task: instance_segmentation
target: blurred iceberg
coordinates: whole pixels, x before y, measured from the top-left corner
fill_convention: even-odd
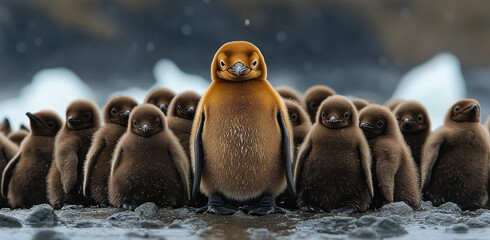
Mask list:
[[[66,108],[71,101],[82,98],[87,99],[94,100],[94,95],[92,91],[73,71],[63,68],[55,68],[51,69],[45,69],[40,71],[35,74],[31,83],[20,90],[18,97],[0,101],[0,108],[4,117],[8,117],[13,127],[17,128],[20,123],[28,123],[28,119],[25,114],[27,112],[36,112],[45,109],[49,109],[58,113],[63,120],[65,117],[65,112]]]
[[[210,83],[210,82],[200,76],[186,73],[181,70],[174,62],[168,59],[161,59],[156,63],[154,67],[153,72],[156,82],[150,89],[143,89],[135,87],[120,91],[115,92],[111,94],[111,97],[121,95],[125,95],[130,96],[134,98],[141,103],[144,99],[147,93],[152,89],[158,87],[165,87],[171,89],[177,93],[185,91],[190,90],[196,91],[197,93],[202,94],[206,91]]]
[[[425,105],[429,112],[431,119],[433,129],[442,125],[444,120],[445,115],[450,106],[460,99],[465,98],[467,94],[465,81],[462,74],[459,61],[454,55],[447,53],[440,53],[421,65],[411,70],[403,76],[391,99],[397,99],[416,100]]]

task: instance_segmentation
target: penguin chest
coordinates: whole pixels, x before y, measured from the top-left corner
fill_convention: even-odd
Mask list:
[[[202,180],[203,184],[215,189],[225,194],[239,197],[250,195],[259,195],[265,191],[282,177],[281,152],[281,135],[279,126],[277,122],[277,108],[272,95],[264,90],[249,91],[245,90],[241,91],[220,92],[219,96],[211,96],[209,103],[206,107],[206,117],[202,137],[202,141],[204,153],[204,167]]]

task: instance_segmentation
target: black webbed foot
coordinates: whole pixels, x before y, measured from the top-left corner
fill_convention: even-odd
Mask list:
[[[208,205],[204,207],[200,208],[195,212],[200,213],[204,213],[204,212],[221,215],[231,215],[235,214],[238,209],[235,207],[230,205],[226,205],[222,197],[218,195],[212,195],[208,200]]]
[[[286,211],[282,208],[276,206],[275,200],[272,196],[268,195],[265,195],[265,196],[261,198],[259,202],[257,204],[247,205],[244,206],[239,209],[243,211],[243,212],[252,215],[260,216],[277,213],[286,213]]]

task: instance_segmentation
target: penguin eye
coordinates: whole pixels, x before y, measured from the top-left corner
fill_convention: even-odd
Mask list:
[[[113,115],[117,114],[117,112],[116,108],[112,108],[111,111],[112,116]]]
[[[297,114],[293,113],[292,115],[291,113],[291,121],[295,123],[298,121],[298,117]]]
[[[422,123],[423,119],[423,117],[421,113],[419,116],[418,114],[417,121],[420,123]]]
[[[344,117],[345,119],[349,119],[350,115],[349,111],[348,113],[347,111],[345,114],[344,112]]]
[[[396,119],[398,121],[400,121],[400,118],[397,114]]]
[[[132,121],[133,126],[137,126],[137,121],[135,120]]]
[[[456,106],[454,109],[455,112],[457,112],[461,111],[461,107],[460,106]]]
[[[181,111],[182,110],[182,106],[180,105],[178,105],[177,108],[178,111]]]
[[[256,67],[257,63],[257,60],[255,60],[252,62],[252,66],[255,67]]]
[[[85,119],[89,119],[92,115],[90,112],[86,112],[84,115]]]
[[[160,120],[158,117],[155,121],[155,124],[158,125],[160,124]]]
[[[384,125],[384,121],[381,120],[377,122],[376,125],[378,128],[382,128]]]
[[[315,109],[317,108],[317,104],[315,102],[311,102],[309,103],[310,107],[310,108]]]
[[[52,121],[49,121],[47,124],[49,128],[53,128],[55,125],[56,124]]]
[[[221,59],[220,64],[221,67],[225,67],[226,65],[224,61],[222,60]]]
[[[326,118],[326,113],[324,112],[322,112],[322,118]]]

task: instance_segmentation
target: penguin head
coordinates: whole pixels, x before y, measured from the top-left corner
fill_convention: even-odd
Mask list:
[[[449,110],[446,116],[446,122],[449,118],[450,119],[455,122],[480,122],[480,106],[479,102],[474,99],[464,99],[455,103]]]
[[[81,130],[94,127],[98,127],[100,124],[98,109],[96,105],[93,102],[85,100],[76,100],[69,105],[66,112],[66,125],[69,129],[74,130]]]
[[[7,135],[12,131],[9,119],[8,118],[4,118],[3,122],[1,123],[0,124],[0,132],[1,132],[6,135]]]
[[[405,133],[413,133],[430,129],[430,120],[428,112],[424,106],[420,103],[415,101],[403,101],[395,108],[394,113],[398,122],[400,130]]]
[[[60,117],[56,113],[52,111],[45,110],[36,113],[32,113],[28,112],[26,114],[30,121],[31,134],[35,136],[55,136],[61,128],[63,123]]]
[[[359,98],[352,100],[352,101],[355,106],[357,110],[358,111],[362,110],[365,107],[370,104],[369,102],[363,99],[360,99]]]
[[[105,106],[103,111],[104,121],[107,123],[112,123],[124,126],[126,127],[128,123],[129,116],[133,108],[137,105],[137,101],[132,98],[125,96],[119,96],[113,98],[107,102]]]
[[[154,105],[160,109],[165,115],[167,115],[169,106],[170,103],[175,96],[176,94],[171,90],[167,88],[156,88],[150,92],[147,96],[144,101],[144,103],[149,103]]]
[[[379,105],[375,104],[371,104],[362,109],[359,114],[359,126],[364,133],[367,139],[375,138],[379,136],[386,135],[401,135],[396,119],[394,115],[389,108]]]
[[[201,96],[195,92],[191,91],[186,91],[176,96],[171,102],[169,107],[168,116],[172,116],[189,120],[194,120],[195,112],[199,103]]]
[[[225,44],[219,48],[215,55],[211,65],[211,76],[214,81],[225,81],[238,82],[256,79],[261,79],[265,80],[267,72],[265,61],[260,51],[256,46],[249,42],[243,41],[233,41]]]
[[[302,98],[300,94],[294,89],[290,87],[286,86],[281,86],[276,88],[277,93],[284,99],[286,100],[286,99],[294,101],[301,104],[302,102]]]
[[[139,136],[144,137],[149,137],[154,135],[164,130],[166,125],[166,121],[165,116],[161,110],[155,106],[150,104],[143,104],[134,108],[130,115],[129,121],[130,123],[128,127],[130,131]]]
[[[287,108],[290,121],[293,127],[301,125],[304,123],[310,125],[311,125],[311,122],[308,116],[304,110],[301,105],[300,105],[295,101],[286,99],[284,102]]]
[[[344,128],[352,126],[357,126],[358,119],[357,115],[358,115],[357,111],[351,100],[343,96],[336,95],[326,98],[321,104],[318,111],[317,116],[317,122],[327,128],[332,129],[337,129]]]
[[[308,113],[310,116],[312,121],[315,121],[316,113],[317,113],[321,103],[327,98],[337,93],[334,90],[329,87],[321,85],[315,85],[317,86],[310,87],[305,94],[304,99],[305,109],[307,109]]]

